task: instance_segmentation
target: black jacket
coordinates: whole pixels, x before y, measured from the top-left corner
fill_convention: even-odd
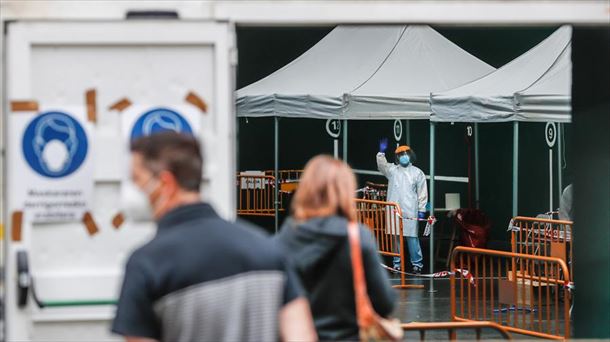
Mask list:
[[[301,279],[309,300],[317,332],[320,340],[335,340],[358,339],[358,329],[355,310],[355,303],[349,242],[347,234],[347,219],[336,216],[321,218],[315,218],[299,224],[289,217],[275,238],[289,258]],[[380,265],[381,261],[374,238],[366,227],[360,226],[362,254],[368,293],[376,312],[382,316],[388,316],[393,310],[396,297],[387,274]]]

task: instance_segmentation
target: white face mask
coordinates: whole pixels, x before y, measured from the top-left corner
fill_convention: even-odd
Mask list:
[[[153,213],[147,193],[142,190],[131,181],[128,181],[122,184],[121,193],[121,207],[127,220],[135,222],[153,221]],[[149,181],[147,185],[151,182]]]
[[[47,143],[44,148],[42,152],[42,157],[46,166],[50,172],[60,172],[64,170],[67,165],[66,164],[69,154],[66,145],[58,140],[52,140]]]

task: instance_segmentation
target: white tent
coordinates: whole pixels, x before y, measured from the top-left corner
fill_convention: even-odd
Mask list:
[[[454,88],[479,78],[495,70],[493,67],[480,60],[459,47],[428,26],[407,26],[404,30],[398,42],[379,68],[371,77],[347,95],[345,116],[350,119],[395,119],[399,118],[420,119],[428,119],[430,115],[429,93],[433,91],[442,91]]]
[[[571,116],[571,95],[572,73],[571,50],[571,44],[568,44],[562,52],[556,62],[542,77],[529,87],[516,93],[515,94],[515,104],[516,120],[521,121],[539,121],[570,122]]]
[[[517,115],[515,107],[515,93],[529,89],[534,92],[538,90],[549,91],[556,89],[561,92],[561,96],[569,96],[570,79],[565,77],[554,77],[561,68],[559,63],[563,56],[562,66],[565,67],[565,63],[571,64],[569,57],[569,53],[565,53],[571,41],[571,26],[563,26],[539,44],[514,60],[490,74],[477,80],[457,88],[444,92],[436,92],[431,94],[431,106],[432,110],[431,121],[442,122],[501,122],[521,120],[526,121],[557,121],[570,122],[569,113],[559,118],[547,119],[543,114],[534,116],[522,115]],[[533,94],[528,98],[534,101],[541,98],[534,95],[545,95],[545,100],[553,100],[549,106],[553,106],[554,99],[548,94]],[[567,93],[565,84],[557,85],[552,85],[553,82],[560,82],[568,80]],[[544,85],[539,84],[544,81]]]
[[[409,26],[403,25],[381,26],[346,26],[337,27],[316,45],[286,66],[265,78],[237,91],[237,117],[275,117],[275,170],[277,175],[278,165],[278,117],[354,119],[368,120],[391,119],[428,119],[430,115],[430,93],[434,91],[444,91],[482,77],[495,69],[457,46],[428,26]],[[347,122],[343,123],[343,148],[345,157],[347,150]],[[434,202],[434,184],[432,180],[430,191],[430,203]],[[432,259],[433,234],[430,239]],[[277,226],[277,208],[276,204],[276,230]]]
[[[242,117],[256,117],[271,116],[309,118],[372,119],[427,119],[430,113],[429,94],[433,91],[443,91],[466,83],[492,72],[494,68],[466,52],[428,26],[387,25],[383,26],[354,26],[346,25],[337,27],[316,45],[289,64],[265,78],[237,91],[237,116]]]
[[[404,26],[389,26],[338,26],[314,46],[292,62],[265,78],[237,91],[237,117],[263,117],[268,116],[314,118],[338,118],[344,111],[343,96],[367,80],[391,52],[404,30]]]
[[[518,181],[518,143],[519,129],[518,121],[537,121],[570,122],[571,114],[570,101],[571,95],[571,70],[570,47],[572,30],[571,26],[562,26],[542,42],[514,60],[490,74],[463,86],[444,92],[430,94],[432,114],[430,122],[475,122],[475,132],[479,122],[513,122],[513,215],[517,215]],[[434,125],[431,124],[431,136],[434,136]],[[431,155],[433,155],[434,143],[431,142]],[[561,144],[558,144],[558,154],[561,154]],[[478,154],[475,150],[475,160],[478,160]],[[561,188],[561,178],[558,186]]]

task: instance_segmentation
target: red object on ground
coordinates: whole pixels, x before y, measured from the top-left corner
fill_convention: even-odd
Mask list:
[[[485,214],[481,210],[475,209],[458,209],[454,219],[461,229],[460,239],[461,245],[476,248],[485,248],[488,240],[491,223]]]

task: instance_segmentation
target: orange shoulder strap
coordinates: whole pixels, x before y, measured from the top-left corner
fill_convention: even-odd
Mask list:
[[[351,221],[348,225],[348,234],[350,245],[350,251],[353,274],[353,278],[356,307],[356,311],[359,328],[367,327],[373,323],[374,323],[375,314],[368,296],[364,271],[360,241],[359,229],[357,223]]]

